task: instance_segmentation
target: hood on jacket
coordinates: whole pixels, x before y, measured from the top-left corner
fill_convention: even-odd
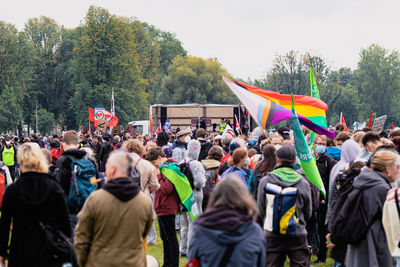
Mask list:
[[[355,178],[354,182],[354,186],[360,189],[367,189],[376,186],[380,184],[385,184],[390,187],[390,185],[387,179],[382,172],[377,171],[367,168],[363,168],[359,176]]]
[[[336,147],[327,147],[326,150],[327,155],[339,161],[341,157],[341,149]]]
[[[214,169],[214,168],[218,168],[221,163],[221,162],[214,159],[205,159],[201,161],[202,164],[205,170]]]
[[[71,156],[75,158],[80,159],[86,156],[86,151],[78,149],[69,149],[65,151],[61,154],[64,155],[66,155]]]
[[[187,144],[184,143],[178,140],[176,140],[172,145],[172,149],[174,149],[178,147],[181,148],[185,148],[185,149],[187,148]]]
[[[341,148],[341,160],[339,161],[345,161],[343,162],[349,163],[353,162],[357,156],[361,153],[362,150],[358,143],[357,143],[353,140],[349,139],[344,142]]]
[[[15,183],[17,191],[19,194],[23,203],[33,206],[38,205],[46,201],[50,193],[54,192],[62,194],[64,193],[60,186],[56,186],[50,175],[44,173],[32,172],[27,172],[21,174],[20,178]]]
[[[273,172],[270,172],[266,175],[269,176],[271,179],[271,183],[275,184],[281,187],[284,187],[293,186],[297,184],[301,181],[302,177],[300,173],[298,173],[293,169],[291,169],[294,172],[296,172],[296,175],[294,174],[290,177],[294,179],[292,179],[288,179],[287,182],[281,179],[277,174]],[[283,167],[279,168],[278,166],[278,168],[273,171],[275,171],[279,169],[288,169],[290,168]],[[295,179],[293,178],[296,177],[300,177],[300,179]],[[278,173],[280,173],[279,171]]]
[[[194,139],[190,141],[189,142],[187,146],[187,150],[185,155],[188,159],[193,160],[198,160],[201,148],[200,142],[197,140]]]
[[[162,145],[162,149],[166,157],[168,158],[172,157],[172,153],[173,153],[171,146],[167,145],[164,145],[163,147]]]
[[[245,214],[237,210],[235,210],[225,206],[213,208],[209,210],[200,216],[195,222],[207,228],[218,230],[227,231],[233,231],[243,224],[253,220],[249,214]]]
[[[112,179],[107,182],[102,188],[113,195],[121,201],[126,202],[134,198],[140,191],[139,187],[135,182],[128,178],[115,178],[117,179]]]
[[[294,170],[294,169],[286,167],[279,167],[275,169],[271,172],[274,174],[281,180],[286,183],[297,183],[302,177],[299,173]]]

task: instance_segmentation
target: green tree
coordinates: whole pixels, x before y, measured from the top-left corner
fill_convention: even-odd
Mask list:
[[[3,90],[1,95],[0,104],[0,130],[4,132],[5,131],[13,131],[17,129],[17,127],[22,119],[22,110],[17,100],[17,96],[12,88],[6,86]]]
[[[38,129],[39,131],[42,135],[47,134],[51,134],[53,129],[54,129],[55,123],[55,117],[53,113],[47,111],[43,108],[39,108],[37,112],[38,118]],[[32,125],[33,129],[36,129],[36,114],[34,113],[32,117]]]
[[[99,105],[104,105],[107,109],[110,107],[112,87],[115,91],[115,103],[116,115],[122,124],[134,119],[144,118],[148,112],[149,98],[149,93],[145,91],[148,82],[143,76],[133,30],[131,26],[125,18],[120,18],[110,14],[107,10],[97,7],[91,6],[88,11],[83,24],[77,29],[78,33],[75,50],[74,67],[74,86],[76,89],[74,97],[71,103],[76,111],[78,124],[81,125],[86,125],[88,120],[88,106]]]
[[[185,103],[216,103],[218,104],[227,103],[231,104],[239,102],[226,85],[222,79],[222,76],[230,76],[227,72],[216,59],[205,59],[198,57],[191,56],[183,57],[179,56],[174,59],[168,70],[169,75],[165,77],[162,82],[162,93],[164,101],[163,103],[172,103],[176,104]]]
[[[358,68],[355,72],[356,85],[358,88],[361,100],[363,104],[363,111],[364,117],[368,117],[370,110],[374,110],[376,112],[377,116],[388,115],[388,122],[397,120],[400,116],[400,109],[398,103],[400,99],[398,96],[400,95],[400,57],[398,51],[390,51],[375,44],[373,44],[366,49],[362,49],[360,53],[360,59],[358,63]]]

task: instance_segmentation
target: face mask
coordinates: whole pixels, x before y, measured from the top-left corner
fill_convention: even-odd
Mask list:
[[[317,146],[316,146],[315,150],[318,155],[323,155],[321,154],[325,153],[326,149],[325,146],[319,145]]]
[[[277,151],[281,146],[280,144],[277,144],[275,145],[274,146]]]
[[[191,140],[190,136],[186,136],[184,140],[186,142],[184,143],[189,143]]]
[[[251,159],[247,157],[244,163],[245,167],[246,166],[250,165],[251,161],[249,160]]]

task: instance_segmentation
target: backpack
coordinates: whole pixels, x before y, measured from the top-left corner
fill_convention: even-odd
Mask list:
[[[368,224],[366,221],[366,215],[362,204],[363,202],[363,191],[353,186],[353,180],[359,175],[360,171],[359,169],[353,169],[347,174],[339,174],[337,181],[337,186],[339,194],[336,202],[332,208],[332,213],[330,217],[329,230],[333,244],[351,244],[356,243],[364,238],[368,232],[370,225],[374,222],[375,218]]]
[[[296,212],[297,188],[293,187],[289,187],[283,188],[274,184],[268,183],[264,189],[266,196],[267,203],[266,210],[266,218],[264,224],[264,229],[267,231],[272,232],[283,235],[292,235],[296,234],[298,219]]]
[[[139,170],[137,168],[138,163],[140,162],[141,158],[136,162],[136,164],[135,165],[131,167],[130,172],[130,176],[133,182],[135,182],[139,187],[141,190],[141,176]]]
[[[85,202],[89,195],[97,189],[96,184],[92,184],[91,178],[96,177],[97,172],[94,163],[87,158],[83,157],[85,158],[72,160],[71,165],[72,174],[70,188],[66,201],[70,209],[75,212],[79,212],[82,208]]]
[[[206,195],[210,195],[214,188],[217,182],[218,176],[218,174],[217,169],[211,169],[208,173],[206,170],[206,181],[205,185],[203,189],[203,194]]]
[[[186,176],[189,182],[192,189],[196,188],[195,187],[194,184],[194,180],[193,175],[190,169],[190,161],[188,162],[185,161],[179,165],[179,168],[183,175],[184,174]]]

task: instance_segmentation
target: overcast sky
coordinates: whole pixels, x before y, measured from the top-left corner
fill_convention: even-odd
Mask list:
[[[42,15],[55,19],[58,23],[70,28],[78,26],[83,19],[90,5],[105,7],[113,14],[130,17],[134,17],[176,34],[177,38],[182,41],[184,48],[192,55],[207,58],[216,57],[233,76],[244,78],[261,78],[272,66],[275,55],[294,50],[302,53],[307,52],[323,57],[335,69],[343,66],[355,68],[359,57],[360,49],[376,43],[388,49],[399,49],[400,0],[330,0],[241,0],[180,0],[110,0],[106,1],[74,0],[65,1],[55,0],[0,0],[0,20],[15,24],[20,29],[24,28],[24,23],[30,18]]]

